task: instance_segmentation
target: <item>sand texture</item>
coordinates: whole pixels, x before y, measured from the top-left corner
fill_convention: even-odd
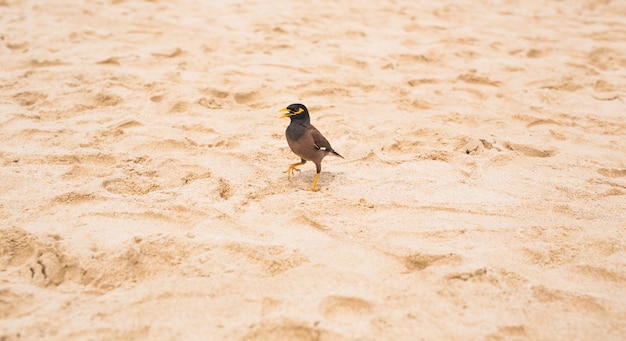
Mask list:
[[[282,1],[0,0],[0,340],[626,340],[626,1]],[[298,101],[308,106],[314,124],[345,159],[326,157],[316,192],[307,191],[316,172],[309,162],[291,179],[283,172],[298,159],[288,148],[284,134],[288,119],[279,119],[279,109]]]

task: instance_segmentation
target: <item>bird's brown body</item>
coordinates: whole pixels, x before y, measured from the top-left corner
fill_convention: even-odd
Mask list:
[[[280,111],[286,113],[281,117],[289,117],[291,121],[285,132],[286,138],[289,146],[292,151],[301,158],[301,162],[290,165],[287,171],[289,178],[296,171],[300,171],[296,167],[304,164],[308,161],[312,161],[316,166],[316,175],[311,190],[314,191],[321,172],[321,163],[324,157],[331,154],[341,157],[331,146],[327,139],[310,123],[310,117],[307,108],[301,104],[293,104],[285,108]]]

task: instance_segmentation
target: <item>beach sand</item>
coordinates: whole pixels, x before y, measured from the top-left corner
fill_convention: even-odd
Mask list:
[[[626,1],[347,1],[273,1],[269,3],[236,1],[67,1],[3,0],[0,5],[0,340],[196,340],[219,339],[266,340],[625,340],[626,333]],[[289,120],[279,120],[279,109],[298,101],[308,106],[313,123],[345,159],[326,157],[316,192],[307,191],[316,172],[311,162],[289,180],[284,171],[299,159],[289,150],[283,134]]]

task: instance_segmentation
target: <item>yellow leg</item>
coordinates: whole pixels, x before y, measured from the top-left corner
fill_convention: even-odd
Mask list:
[[[296,167],[304,164],[306,162],[302,162],[298,163],[295,163],[290,165],[287,170],[286,173],[288,174],[288,178],[295,173],[295,171],[301,172],[300,171],[297,167],[296,169]]]
[[[314,181],[310,189],[310,191],[315,191],[315,188],[319,178],[320,174],[321,173],[316,173],[316,175],[314,179]]]

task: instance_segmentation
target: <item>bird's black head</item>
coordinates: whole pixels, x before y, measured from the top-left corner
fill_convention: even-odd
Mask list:
[[[282,118],[289,117],[292,121],[295,120],[304,120],[308,121],[310,120],[308,111],[306,107],[302,104],[296,103],[297,104],[292,104],[287,107],[280,110],[280,112],[284,112],[285,114],[280,117]]]

